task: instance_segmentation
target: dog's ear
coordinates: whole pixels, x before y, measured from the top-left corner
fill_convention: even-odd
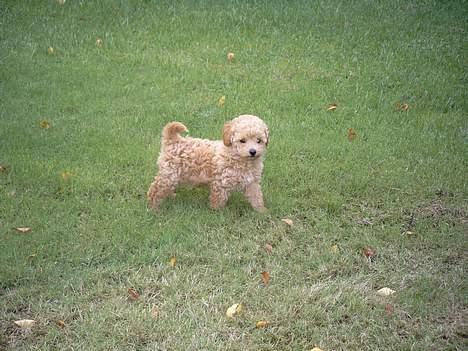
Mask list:
[[[265,139],[265,145],[268,145],[269,139],[269,129],[267,128],[264,129]]]
[[[225,146],[231,146],[232,144],[232,124],[229,122],[228,122],[224,125],[223,130],[223,142]]]

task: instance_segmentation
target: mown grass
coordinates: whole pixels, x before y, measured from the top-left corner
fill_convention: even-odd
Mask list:
[[[62,5],[54,1],[2,1],[0,33],[0,166],[0,349],[75,350],[308,350],[317,345],[324,350],[461,350],[466,348],[466,172],[467,124],[466,1],[348,1],[246,2],[140,1],[67,1]],[[268,215],[255,214],[240,196],[234,196],[223,211],[209,210],[206,189],[181,189],[176,199],[167,201],[158,214],[147,211],[144,194],[154,174],[161,127],[170,120],[184,121],[193,136],[219,138],[223,122],[242,113],[259,114],[270,126],[271,136],[263,183]],[[245,309],[232,320],[225,317],[227,307],[241,302]],[[35,328],[23,330],[13,324],[20,319],[36,319]],[[383,286],[397,291],[386,299],[375,294]],[[373,248],[377,255],[370,259],[361,254],[365,247]],[[265,287],[259,273],[269,271],[271,281]],[[271,322],[266,329],[254,328],[259,319]],[[138,291],[139,299],[129,299],[128,288]],[[16,233],[15,227],[32,227],[30,233]],[[229,64],[225,55],[234,51],[236,60]],[[348,140],[348,129],[353,128],[357,138]],[[224,94],[227,102],[221,108],[216,103]],[[178,259],[174,268],[168,264],[172,255]],[[281,221],[284,217],[293,220],[292,227]],[[329,104],[337,104],[336,111],[326,110]],[[50,129],[40,128],[41,121],[49,123]]]

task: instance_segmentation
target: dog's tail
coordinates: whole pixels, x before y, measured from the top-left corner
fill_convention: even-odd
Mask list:
[[[177,141],[181,138],[180,133],[187,132],[188,130],[185,125],[179,122],[169,122],[163,129],[162,133],[163,141],[166,142],[172,142]]]

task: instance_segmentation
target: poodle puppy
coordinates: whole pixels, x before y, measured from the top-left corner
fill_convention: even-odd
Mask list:
[[[161,149],[157,164],[159,171],[147,193],[148,202],[153,209],[157,209],[163,200],[170,196],[175,196],[175,190],[179,185],[186,184],[195,186],[206,185],[210,190],[210,205],[214,210],[226,206],[231,191],[241,191],[254,209],[260,212],[266,212],[260,182],[263,169],[263,160],[269,139],[269,131],[267,125],[258,117],[251,115],[242,115],[224,124],[222,141],[214,141],[203,139],[187,137],[183,137],[179,134],[188,131],[182,123],[172,122],[166,125],[162,132]]]

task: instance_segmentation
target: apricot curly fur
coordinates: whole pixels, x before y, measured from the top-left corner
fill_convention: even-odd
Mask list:
[[[263,161],[269,139],[269,133],[267,125],[258,117],[251,115],[242,115],[224,124],[222,140],[215,141],[181,136],[180,133],[186,132],[187,128],[181,122],[172,122],[167,124],[162,131],[161,150],[157,163],[159,171],[150,186],[147,195],[149,204],[153,209],[158,209],[163,200],[170,196],[174,196],[178,186],[184,184],[196,186],[207,185],[210,190],[210,206],[215,209],[225,207],[230,194],[234,191],[241,191],[254,209],[262,212],[266,210],[264,205],[263,196],[260,183],[263,169]]]

